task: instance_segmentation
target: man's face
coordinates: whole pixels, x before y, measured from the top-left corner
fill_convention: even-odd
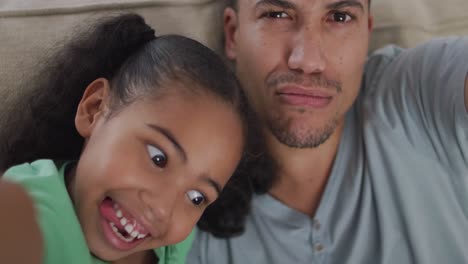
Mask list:
[[[372,23],[367,0],[239,0],[237,12],[229,8],[225,10],[224,23],[226,42],[226,56],[236,61],[236,71],[254,109],[266,128],[282,143],[292,147],[306,148],[315,147],[325,142],[343,120],[345,114],[353,103],[358,93],[368,49],[368,45]]]

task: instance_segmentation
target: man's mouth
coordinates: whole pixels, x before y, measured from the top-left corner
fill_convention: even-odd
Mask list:
[[[319,91],[315,90],[308,90],[299,88],[292,86],[287,86],[280,89],[276,91],[276,94],[279,98],[281,102],[289,105],[300,106],[307,106],[319,109],[324,108],[329,105],[333,98],[332,94],[328,92]]]
[[[108,197],[103,200],[100,206],[100,211],[102,218],[102,223],[105,235],[111,244],[122,250],[127,250],[133,248],[147,237],[151,236],[149,231],[132,215],[119,204],[115,201]]]

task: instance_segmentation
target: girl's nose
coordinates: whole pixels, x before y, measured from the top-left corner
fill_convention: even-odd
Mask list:
[[[157,233],[163,234],[166,232],[173,215],[177,200],[177,196],[175,191],[170,188],[162,188],[157,192],[146,192],[142,194],[142,200],[146,208],[145,213],[145,217],[150,223]]]

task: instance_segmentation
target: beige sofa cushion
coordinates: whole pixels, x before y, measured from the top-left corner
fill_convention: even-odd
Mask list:
[[[221,26],[217,21],[222,22],[221,18],[223,6],[223,1],[215,0],[0,0],[0,98],[7,100],[16,94],[15,89],[19,79],[24,79],[34,70],[33,65],[44,52],[57,42],[72,32],[72,28],[79,24],[96,17],[113,13],[129,11],[136,12],[144,16],[147,21],[156,29],[157,34],[174,33],[182,34],[198,40],[212,48],[218,49],[221,36]]]
[[[468,35],[468,0],[371,0],[372,4],[371,8],[375,19],[373,36],[370,46],[371,50],[378,48],[390,43],[396,44],[405,47],[411,47],[435,37],[454,35]]]
[[[94,17],[116,12],[132,11],[142,14],[152,26],[156,28],[158,34],[171,33],[179,33],[196,39],[216,50],[221,50],[222,22],[222,10],[226,0],[0,0],[0,97],[4,103],[16,94],[18,80],[26,79],[34,70],[33,64],[49,48],[55,43],[71,32],[72,27]],[[393,43],[406,47],[410,47],[436,36],[468,34],[468,0],[372,0],[372,11],[375,17],[374,30],[370,48],[373,50],[386,44]]]

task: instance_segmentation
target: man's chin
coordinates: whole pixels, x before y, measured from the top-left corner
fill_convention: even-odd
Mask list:
[[[313,134],[305,136],[300,136],[290,133],[273,133],[278,141],[287,146],[293,148],[305,149],[308,148],[317,148],[328,140],[332,133],[322,134]]]
[[[335,130],[337,126],[337,122],[329,122],[323,126],[318,128],[306,127],[302,124],[296,127],[290,124],[286,126],[281,126],[277,124],[270,124],[269,128],[271,132],[279,142],[289,147],[294,148],[298,148],[302,149],[309,148],[316,148],[323,144],[328,140]]]

